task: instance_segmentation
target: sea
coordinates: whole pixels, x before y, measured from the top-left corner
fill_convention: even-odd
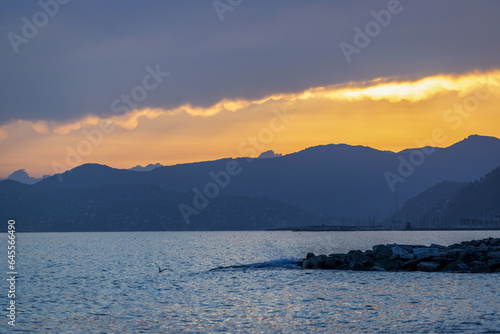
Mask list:
[[[97,233],[16,233],[15,327],[8,324],[8,302],[7,233],[1,234],[0,249],[4,249],[3,276],[0,286],[2,313],[0,333],[22,332],[31,333],[500,333],[500,274],[479,274],[400,272],[363,272],[302,269],[295,263],[308,253],[325,254],[371,249],[372,245],[395,243],[429,245],[433,243],[447,245],[467,240],[500,237],[500,231],[387,231],[329,232],[240,231],[236,232],[119,232]],[[160,274],[157,264],[164,269]]]

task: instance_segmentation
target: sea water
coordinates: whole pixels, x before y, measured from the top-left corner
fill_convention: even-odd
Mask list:
[[[8,284],[3,278],[1,285],[2,318],[0,332],[59,333],[213,333],[221,332],[300,333],[330,333],[363,332],[370,333],[471,332],[500,333],[500,274],[475,274],[400,272],[366,272],[315,270],[303,270],[295,264],[308,253],[327,254],[355,249],[366,250],[377,244],[397,243],[429,245],[435,243],[446,245],[466,240],[500,236],[500,231],[451,231],[435,232],[407,231],[361,232],[257,232],[134,232],[88,233],[17,233],[16,248],[17,273],[16,290],[16,327],[7,324]],[[4,232],[0,246],[5,252],[4,275],[7,279],[7,236]],[[155,263],[168,269],[160,273]]]

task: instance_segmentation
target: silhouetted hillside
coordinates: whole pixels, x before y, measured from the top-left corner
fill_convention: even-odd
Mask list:
[[[207,207],[189,216],[189,225],[185,221],[179,209],[181,203],[192,205],[193,195],[186,193],[175,193],[153,185],[141,185],[137,184],[123,185],[95,186],[76,188],[58,188],[40,189],[13,181],[0,181],[0,212],[3,220],[16,219],[16,228],[17,232],[82,231],[144,231],[167,230],[249,230],[298,226],[305,223],[316,224],[329,220],[324,217],[308,213],[296,207],[267,199],[222,195],[211,200]]]
[[[405,217],[405,221],[411,222],[413,227],[451,227],[484,226],[486,227],[496,225],[500,228],[500,182],[500,167],[498,167],[477,181],[466,183],[462,183],[442,182],[418,195],[418,196],[408,201],[402,209],[398,212],[397,217]]]
[[[440,209],[447,204],[460,188],[461,189],[469,183],[459,182],[442,181],[424,191],[415,197],[407,201],[400,210],[387,220],[390,221],[410,222],[413,227],[423,227],[442,226],[442,217]]]
[[[228,185],[220,189],[221,194],[246,196],[271,199],[297,206],[314,213],[354,219],[365,219],[376,216],[379,221],[392,214],[395,210],[396,190],[399,203],[403,203],[428,188],[444,180],[456,182],[469,182],[479,178],[500,164],[500,139],[473,135],[447,148],[408,149],[398,153],[377,150],[367,147],[347,145],[343,144],[312,147],[299,152],[269,159],[254,159],[238,158],[160,167],[148,172],[137,172],[115,169],[105,166],[93,164],[83,165],[63,174],[43,180],[33,186],[40,189],[134,184],[157,185],[167,190],[177,192],[191,192],[195,188],[202,190],[206,184],[213,181],[210,173],[218,173],[225,171],[229,162],[236,162],[241,170],[239,174],[231,177]]]

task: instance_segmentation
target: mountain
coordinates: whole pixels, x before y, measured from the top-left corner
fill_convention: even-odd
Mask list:
[[[117,169],[95,164],[82,165],[70,171],[43,180],[32,186],[38,189],[63,188],[76,188],[134,184],[155,185],[173,192],[194,194],[194,189],[203,192],[205,187],[215,183],[214,176],[225,180],[229,177],[227,184],[218,179],[224,186],[217,187],[221,195],[230,195],[269,199],[295,206],[316,214],[363,221],[375,217],[380,221],[396,211],[396,202],[402,203],[441,181],[470,182],[479,178],[500,164],[500,140],[496,138],[473,135],[447,148],[435,148],[431,147],[410,149],[399,152],[382,151],[362,146],[352,146],[344,144],[334,144],[312,147],[299,152],[268,159],[237,158],[176,165],[156,168],[148,172],[138,172]],[[227,168],[235,165],[239,173],[228,175]]]
[[[192,204],[192,196],[187,193],[175,193],[154,185],[142,185],[138,184],[95,186],[76,188],[55,188],[41,189],[9,180],[0,182],[0,214],[3,221],[16,219],[16,232],[62,232],[85,231],[141,231],[174,230],[251,230],[281,227],[294,227],[306,224],[332,223],[328,218],[306,212],[300,208],[267,199],[222,195],[210,200],[207,206],[188,216],[186,221],[178,206]]]
[[[414,198],[408,201],[402,209],[397,214],[398,217],[404,217],[405,221],[409,221],[414,227],[462,227],[473,226],[490,227],[494,224],[500,228],[500,168],[499,166],[485,176],[473,182],[464,183],[450,182],[442,182],[428,189]]]
[[[26,184],[34,184],[42,180],[42,178],[38,178],[30,177],[28,173],[23,169],[21,169],[14,172],[7,177],[8,180],[11,180],[20,182]]]
[[[273,150],[269,150],[260,154],[258,158],[260,159],[265,158],[271,158],[280,157],[283,155],[279,153],[275,153]]]
[[[387,224],[389,221],[406,222],[410,222],[412,227],[434,227],[442,225],[442,216],[440,210],[443,206],[447,205],[452,197],[459,190],[470,183],[464,182],[459,182],[443,181],[427,189],[421,193],[407,201],[401,209],[388,219]]]
[[[155,163],[157,164],[148,164],[147,166],[143,167],[140,165],[138,165],[129,169],[129,170],[134,171],[150,171],[154,169],[159,167],[163,167],[163,165],[159,163]]]

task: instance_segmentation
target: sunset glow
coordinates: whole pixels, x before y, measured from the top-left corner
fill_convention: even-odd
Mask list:
[[[74,162],[101,162],[117,168],[128,168],[134,165],[159,162],[165,165],[246,155],[238,150],[239,144],[268,126],[275,110],[286,110],[296,116],[285,129],[274,135],[272,141],[255,147],[258,152],[271,149],[283,154],[295,152],[311,146],[332,143],[346,143],[396,151],[409,147],[416,147],[430,135],[434,128],[443,128],[447,138],[434,146],[445,146],[460,140],[473,133],[494,136],[500,136],[498,126],[500,118],[496,107],[500,101],[500,70],[494,70],[482,73],[476,72],[457,75],[438,75],[410,81],[382,78],[369,81],[322,87],[313,87],[302,92],[275,94],[255,100],[223,100],[209,107],[184,105],[171,109],[136,109],[123,115],[104,118],[90,115],[78,121],[63,123],[44,120],[35,121],[17,120],[0,127],[0,149],[5,160],[1,172],[4,177],[22,165],[34,176],[53,173],[53,161],[69,168],[75,167]],[[89,141],[88,136],[98,130],[101,123],[111,130],[87,148],[82,142]],[[80,144],[81,160],[67,160],[68,152],[77,150]],[[465,111],[460,114],[453,111],[453,106],[464,104]]]

